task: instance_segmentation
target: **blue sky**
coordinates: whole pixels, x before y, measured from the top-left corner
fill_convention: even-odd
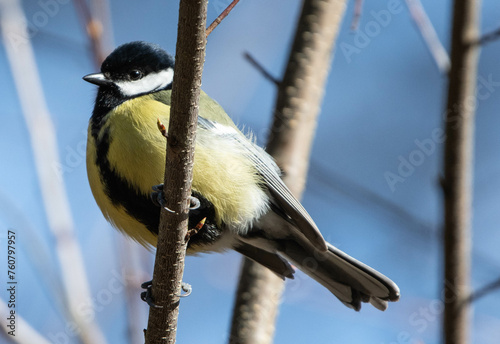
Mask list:
[[[317,343],[436,343],[440,342],[441,244],[442,202],[438,181],[442,163],[442,145],[434,133],[440,129],[446,94],[446,77],[440,73],[414,25],[403,1],[365,2],[358,33],[349,29],[353,12],[353,2],[349,2],[327,85],[313,150],[310,176],[303,202],[328,240],[353,256],[388,275],[400,286],[402,298],[383,313],[366,306],[358,313],[346,308],[318,284],[301,274],[287,284],[277,324],[275,343],[303,343],[311,340]],[[60,0],[55,11],[49,13],[43,2],[24,1],[24,9],[32,30],[32,42],[46,98],[56,129],[60,156],[64,169],[63,176],[83,253],[92,294],[98,300],[122,271],[123,257],[127,255],[123,238],[107,224],[93,200],[86,178],[84,151],[86,129],[93,104],[95,88],[81,80],[82,76],[95,71],[88,42],[72,3]],[[57,333],[67,333],[67,321],[61,311],[59,294],[60,274],[51,235],[44,212],[27,131],[2,43],[0,50],[1,93],[4,106],[0,131],[0,181],[0,252],[5,252],[5,234],[10,227],[18,233],[18,312],[46,338],[58,338]],[[238,124],[253,131],[261,143],[265,142],[276,93],[276,88],[243,59],[243,52],[248,51],[276,77],[282,74],[300,5],[298,0],[240,1],[231,14],[209,37],[202,88],[221,104]],[[500,125],[499,68],[500,42],[493,42],[482,49],[478,72],[482,92],[478,98],[475,145],[472,283],[475,289],[498,278],[500,269],[499,232],[496,225],[500,222],[500,159],[498,154]],[[235,252],[188,257],[184,280],[193,285],[194,293],[182,301],[178,333],[178,343],[222,343],[227,339],[234,292],[241,258]],[[115,45],[135,40],[155,41],[174,54],[177,23],[177,1],[110,1]],[[96,308],[96,318],[109,343],[127,343],[127,323],[126,294],[121,290]],[[496,343],[500,334],[500,299],[498,291],[475,303],[472,335],[475,343]],[[442,43],[448,51],[451,1],[422,1]],[[485,0],[482,4],[482,32],[491,32],[500,26],[500,2]],[[391,186],[386,177],[390,172],[397,175],[402,161],[416,161],[401,181]],[[212,21],[229,1],[216,0],[209,3],[208,22]],[[145,260],[144,281],[152,274],[152,255],[139,248],[134,250]],[[147,307],[139,303],[137,314],[139,328],[146,327]],[[390,9],[394,10],[385,21],[379,18]],[[68,343],[77,343],[76,337],[67,335]],[[40,13],[46,13],[48,20],[40,23]],[[6,284],[3,271],[0,283]]]

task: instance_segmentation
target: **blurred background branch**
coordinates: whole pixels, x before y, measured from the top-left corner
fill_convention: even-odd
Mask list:
[[[298,21],[293,42],[282,81],[278,85],[278,91],[273,122],[268,141],[267,150],[274,158],[284,173],[283,179],[294,195],[300,199],[304,189],[309,163],[309,157],[327,77],[330,67],[334,44],[343,16],[347,1],[329,0],[305,0]],[[276,318],[284,285],[283,281],[268,269],[244,257],[233,311],[229,343],[234,344],[258,343],[263,344],[272,343],[274,335]]]
[[[19,0],[0,0],[0,9],[2,34],[7,54],[29,135],[42,196],[42,204],[44,208],[49,226],[56,242],[55,247],[61,270],[60,276],[63,286],[65,302],[71,317],[79,329],[78,334],[83,343],[99,344],[107,342],[99,327],[94,321],[83,314],[81,307],[92,299],[88,283],[80,247],[75,237],[75,229],[65,187],[62,179],[56,172],[53,166],[61,166],[54,127],[45,99],[26,25],[26,21]],[[24,42],[14,45],[12,37],[24,37]],[[35,207],[37,203],[31,203],[27,207]]]
[[[15,314],[15,322],[17,329],[23,329],[21,330],[14,331],[15,335],[9,335],[8,332],[12,330],[6,325],[9,325],[9,320],[8,320],[11,315],[10,311],[12,310],[4,301],[0,299],[0,315],[2,319],[7,319],[7,322],[1,326],[2,330],[2,334],[0,336],[5,338],[5,341],[10,340],[16,343],[23,344],[31,343],[36,344],[51,344],[46,338],[33,328],[19,314]]]
[[[478,44],[482,45],[490,43],[500,39],[500,28],[498,29],[483,35],[480,39],[479,38]]]
[[[80,17],[90,43],[95,66],[99,69],[101,64],[109,53],[111,52],[114,45],[111,24],[111,18],[109,12],[109,5],[107,0],[91,0],[91,7],[87,1],[88,0],[74,0],[75,6]]]
[[[363,0],[355,0],[355,2],[353,16],[351,24],[351,30],[356,30],[358,29],[360,20],[362,15],[363,7]]]
[[[446,111],[446,137],[444,155],[444,178],[443,182],[444,208],[444,296],[445,303],[443,332],[445,344],[465,344],[470,342],[471,311],[468,299],[470,295],[470,278],[471,254],[473,178],[473,160],[476,101],[477,67],[479,55],[479,46],[475,44],[479,35],[479,15],[478,0],[454,0],[451,33],[451,69],[449,75]]]
[[[405,0],[406,3],[412,18],[418,29],[425,43],[439,70],[443,74],[447,74],[450,68],[450,59],[437,34],[420,0]]]

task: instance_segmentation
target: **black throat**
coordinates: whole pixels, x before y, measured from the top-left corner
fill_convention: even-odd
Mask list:
[[[127,100],[127,99],[123,97],[119,91],[115,86],[109,87],[102,87],[102,86],[98,88],[98,92],[96,98],[94,109],[91,118],[91,134],[97,143],[99,133],[101,129],[105,123],[105,118],[108,113],[121,104]]]

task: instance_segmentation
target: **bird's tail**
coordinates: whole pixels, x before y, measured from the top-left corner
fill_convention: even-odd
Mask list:
[[[342,302],[347,306],[358,311],[361,307],[361,302],[368,302],[378,309],[382,311],[386,309],[389,301],[398,301],[400,294],[399,289],[395,283],[382,274],[368,266],[360,262],[328,243],[327,244],[327,251],[314,250],[313,248],[306,249],[294,241],[286,241],[279,252],[301,270],[321,284],[329,290]]]

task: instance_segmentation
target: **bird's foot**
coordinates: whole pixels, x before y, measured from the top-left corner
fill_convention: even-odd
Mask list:
[[[141,294],[141,299],[145,302],[151,307],[153,308],[160,309],[164,307],[162,306],[154,304],[154,300],[152,296],[152,280],[145,282],[141,284],[141,288],[142,288],[147,290],[143,292]],[[190,295],[192,291],[192,286],[189,284],[185,282],[181,282],[181,294],[177,296],[180,297],[186,297]]]
[[[164,189],[164,184],[158,184],[160,185],[155,185],[152,187],[153,191],[150,195],[152,201],[156,206],[161,207],[162,207],[169,212],[172,213],[176,214],[176,212],[172,210],[165,206]],[[195,210],[199,208],[201,204],[199,199],[193,196],[190,196],[190,206],[189,210]]]
[[[141,288],[147,290],[140,294],[142,300],[147,303],[150,307],[154,308],[159,309],[163,308],[163,306],[156,305],[152,296],[152,280],[145,282],[141,284]]]

